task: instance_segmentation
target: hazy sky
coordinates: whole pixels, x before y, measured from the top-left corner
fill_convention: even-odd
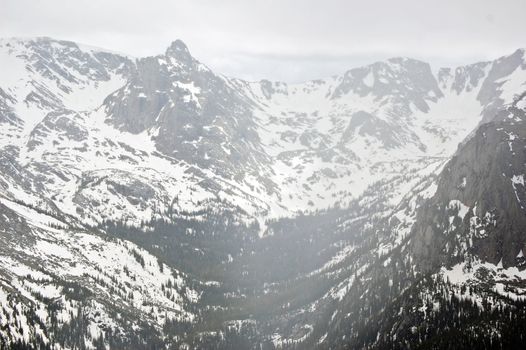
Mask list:
[[[519,47],[526,47],[526,0],[443,0],[437,1],[415,0],[363,0],[359,1],[327,0],[244,0],[139,1],[135,0],[0,0],[0,36],[45,36],[76,41],[138,56],[153,55],[164,52],[169,43],[178,38],[185,42],[194,56],[217,71],[228,75],[252,79],[268,78],[274,80],[297,81],[341,73],[353,67],[394,56],[407,56],[427,60],[435,67],[463,64],[509,54]]]

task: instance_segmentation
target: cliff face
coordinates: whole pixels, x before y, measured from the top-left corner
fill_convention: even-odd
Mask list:
[[[412,247],[414,254],[425,270],[443,264],[448,264],[460,261],[467,254],[474,255],[482,260],[497,264],[502,260],[503,267],[516,266],[518,254],[524,250],[526,241],[526,196],[524,184],[526,157],[526,126],[524,94],[513,105],[498,114],[492,122],[482,125],[470,139],[460,147],[441,173],[436,194],[423,207],[417,217],[417,221],[413,229],[414,236]]]

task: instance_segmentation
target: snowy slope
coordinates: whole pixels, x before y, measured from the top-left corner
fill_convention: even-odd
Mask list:
[[[1,197],[0,202],[1,213],[0,236],[0,323],[11,341],[41,339],[45,344],[58,341],[58,331],[71,325],[76,317],[84,317],[88,325],[90,338],[85,340],[90,347],[110,329],[117,336],[126,334],[128,327],[140,329],[146,325],[159,329],[167,322],[191,322],[195,316],[186,309],[198,300],[198,294],[186,286],[186,276],[162,263],[155,257],[130,242],[109,238],[99,232],[83,230],[77,223],[64,221],[40,210]],[[123,318],[115,317],[115,313],[121,313]]]
[[[341,76],[291,85],[266,81],[251,83],[216,75],[192,57],[182,42],[174,42],[165,55],[139,60],[137,66],[127,58],[48,39],[25,40],[3,40],[2,61],[13,69],[6,70],[0,87],[9,96],[3,99],[18,122],[7,123],[2,139],[19,164],[32,173],[43,175],[33,187],[41,187],[61,210],[74,215],[80,206],[84,220],[99,222],[105,216],[137,223],[163,214],[177,195],[183,208],[190,211],[201,200],[223,200],[240,206],[252,216],[263,218],[289,216],[299,211],[322,209],[357,198],[371,185],[399,173],[395,164],[440,161],[452,155],[458,145],[480,122],[489,105],[510,103],[524,74],[523,63],[511,69],[524,59],[516,53],[509,59],[457,68],[454,74],[444,68],[436,78],[427,63],[403,58],[397,58],[348,71]],[[82,188],[90,174],[106,174],[120,173],[115,180],[123,185],[138,181],[155,193],[141,199],[143,208],[130,202],[121,194],[99,188]],[[115,197],[110,207],[90,205],[90,201],[101,202],[101,196]],[[494,101],[480,97],[490,88],[496,90]],[[27,95],[39,95],[40,105],[28,100]],[[53,174],[43,174],[43,168],[53,166]],[[137,115],[141,123],[150,120],[137,130]],[[13,192],[20,185],[9,181]],[[503,82],[495,89],[491,80]],[[505,77],[493,72],[501,72],[507,68]]]
[[[407,244],[419,207],[436,193],[438,175],[461,143],[472,138],[479,123],[491,121],[497,111],[509,105],[526,89],[526,65],[523,49],[494,61],[441,70],[435,75],[427,63],[407,58],[395,58],[354,69],[334,77],[296,84],[264,81],[249,82],[217,74],[193,57],[182,41],[175,41],[162,55],[136,59],[75,43],[42,38],[34,39],[1,39],[0,49],[0,83],[0,222],[5,249],[0,258],[1,279],[0,301],[10,318],[25,313],[16,305],[33,305],[42,310],[38,296],[60,299],[65,315],[79,304],[64,297],[68,283],[77,283],[95,295],[87,307],[95,341],[105,326],[123,331],[124,323],[111,312],[125,312],[146,317],[149,324],[161,329],[168,319],[184,322],[201,322],[192,306],[206,288],[226,294],[221,297],[245,300],[250,292],[262,299],[282,296],[292,283],[313,283],[319,279],[330,282],[310,301],[281,307],[284,319],[293,320],[297,326],[272,333],[273,345],[304,342],[315,333],[312,321],[326,305],[345,300],[359,276],[365,276],[377,259],[386,257]],[[150,253],[127,240],[109,239],[99,228],[108,222],[155,233],[158,223],[173,225],[189,218],[208,228],[201,238],[207,244],[223,227],[255,227],[269,242],[268,254],[307,254],[290,247],[272,246],[288,232],[301,243],[324,244],[312,263],[300,263],[294,279],[284,281],[274,276],[252,290],[238,286],[225,293],[224,285],[177,271],[177,266],[162,265],[152,253],[166,237],[153,236]],[[221,267],[204,265],[203,271],[225,268],[224,275],[247,280],[255,276],[262,279],[254,256],[262,253],[244,241],[251,237],[238,238],[239,251],[219,251]],[[330,223],[325,227],[305,227],[311,238],[301,237],[300,224],[282,228],[280,218],[304,219],[300,213],[314,213],[335,207],[344,209],[334,218],[331,210],[321,216]],[[522,172],[508,177],[519,202],[523,187]],[[117,290],[119,305],[106,306],[103,299]],[[462,200],[446,207],[466,214]],[[235,327],[253,327],[249,317],[238,322]],[[38,315],[43,326],[49,323],[49,314]],[[189,245],[188,249],[198,256],[201,247]],[[16,302],[7,299],[15,290],[19,295]],[[11,331],[18,337],[28,337],[27,332]],[[223,212],[233,213],[234,219],[223,219]],[[281,324],[278,316],[268,324]],[[175,286],[167,292],[168,279]],[[388,235],[380,230],[387,224]],[[212,303],[207,308],[223,308]]]

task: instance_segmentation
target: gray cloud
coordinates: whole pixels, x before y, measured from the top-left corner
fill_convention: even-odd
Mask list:
[[[522,17],[526,9],[525,0],[446,0],[436,1],[400,0],[396,1],[290,0],[225,0],[159,1],[117,0],[111,1],[95,0],[85,1],[51,0],[41,1],[19,0],[3,0],[0,15],[0,36],[48,36],[77,41],[139,56],[151,55],[163,52],[172,40],[180,38],[188,44],[193,54],[205,63],[224,74],[253,79],[266,78],[293,81],[315,78],[343,72],[351,67],[393,56],[409,56],[429,61],[435,66],[454,65],[498,57],[526,45],[523,38],[526,24]]]

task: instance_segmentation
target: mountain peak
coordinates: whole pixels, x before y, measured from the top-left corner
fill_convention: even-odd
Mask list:
[[[171,56],[179,58],[187,58],[191,57],[190,53],[187,46],[186,45],[182,40],[178,39],[174,41],[173,41],[168,48],[167,47],[166,54],[167,56]]]

